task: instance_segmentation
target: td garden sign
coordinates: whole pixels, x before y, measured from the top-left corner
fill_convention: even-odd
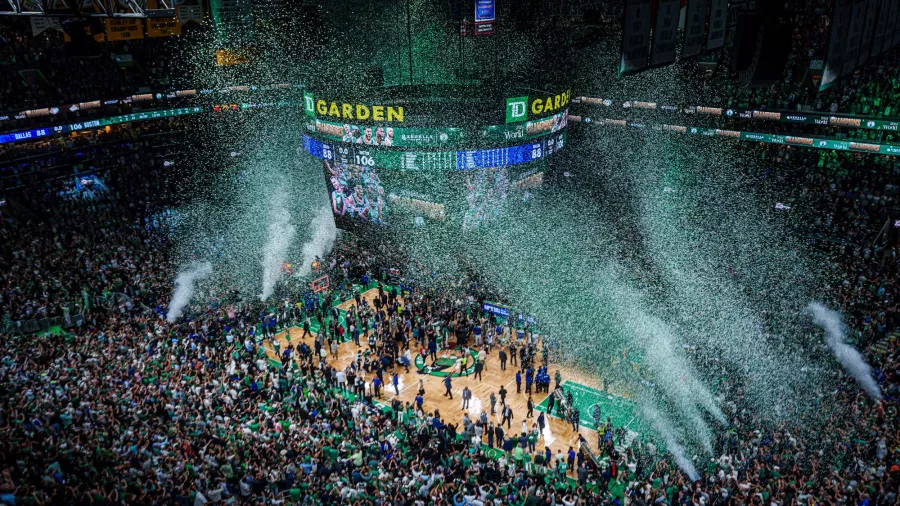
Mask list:
[[[312,94],[307,92],[304,96],[304,103],[306,115],[312,118],[318,117],[338,120],[342,123],[348,120],[380,122],[395,122],[402,123],[404,119],[404,108],[400,106],[347,103],[317,99]]]
[[[553,114],[566,109],[570,101],[571,95],[571,90],[567,90],[559,94],[542,97],[515,97],[506,99],[506,123],[512,123],[525,121],[531,117],[535,117],[548,114]]]

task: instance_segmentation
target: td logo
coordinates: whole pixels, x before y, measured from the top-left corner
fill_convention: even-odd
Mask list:
[[[528,115],[528,97],[515,97],[511,98],[508,98],[506,102],[506,123],[512,123],[526,120]]]
[[[315,118],[315,107],[313,94],[305,91],[304,96],[304,103],[306,115],[310,117]]]

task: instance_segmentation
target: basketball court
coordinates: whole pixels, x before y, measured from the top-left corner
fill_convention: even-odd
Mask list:
[[[474,379],[475,350],[463,363],[460,350],[440,350],[436,362],[414,351],[414,363],[407,374],[402,366],[386,373],[381,398],[375,400],[388,406],[395,396],[403,403],[414,403],[418,384],[421,379],[425,389],[424,406],[425,411],[438,410],[446,423],[461,423],[464,412],[475,418],[483,411],[490,415],[490,394],[494,394],[498,400],[494,415],[488,416],[494,424],[499,424],[501,408],[499,391],[502,386],[507,390],[507,402],[513,410],[513,421],[503,429],[508,433],[521,433],[523,419],[529,431],[541,411],[546,412],[548,393],[532,394],[535,409],[532,418],[526,418],[528,397],[525,393],[524,379],[521,393],[516,392],[515,373],[518,368],[508,361],[506,370],[501,370],[497,348],[487,356],[481,380]],[[604,421],[609,416],[615,426],[627,428],[630,435],[628,443],[636,436],[638,427],[632,403],[623,392],[605,392],[601,388],[603,378],[585,375],[579,371],[550,363],[551,376],[559,369],[564,379],[562,386],[572,392],[574,404],[581,412],[581,424],[577,432],[572,429],[571,423],[554,415],[547,416],[545,429],[537,445],[540,450],[549,445],[554,454],[558,448],[564,452],[571,446],[577,448],[578,434],[583,435],[595,451],[597,439],[596,426],[590,415],[592,406],[599,404]],[[337,369],[345,369],[356,357],[358,352],[368,350],[365,337],[361,338],[359,347],[345,334],[346,341],[340,345],[336,360],[328,352],[328,362]],[[285,348],[289,339],[295,347],[304,341],[312,349],[319,324],[311,318],[310,335],[303,337],[302,327],[292,327],[276,334],[281,349]],[[273,366],[280,366],[280,358],[276,353],[271,340],[265,340],[263,346]],[[354,289],[365,290],[359,295],[371,304],[378,293],[378,289],[355,284]],[[346,312],[357,303],[353,299],[333,305],[339,309],[339,320],[343,323]],[[467,385],[473,394],[467,409],[462,408],[462,391]],[[451,374],[453,400],[445,396],[444,378]],[[398,372],[398,395],[391,383],[392,372]],[[365,376],[368,389],[373,375]],[[329,325],[331,315],[323,323]]]

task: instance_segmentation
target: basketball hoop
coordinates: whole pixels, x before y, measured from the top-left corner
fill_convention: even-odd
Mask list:
[[[311,289],[312,289],[314,293],[318,293],[323,291],[329,288],[329,278],[327,275],[312,281],[309,285]]]

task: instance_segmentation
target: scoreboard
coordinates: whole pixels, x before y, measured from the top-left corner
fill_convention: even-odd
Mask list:
[[[304,149],[315,157],[340,163],[376,168],[431,171],[460,171],[500,167],[527,163],[545,158],[564,148],[567,141],[566,130],[528,143],[489,149],[452,151],[402,151],[375,149],[368,146],[345,143],[327,143],[304,134]]]

